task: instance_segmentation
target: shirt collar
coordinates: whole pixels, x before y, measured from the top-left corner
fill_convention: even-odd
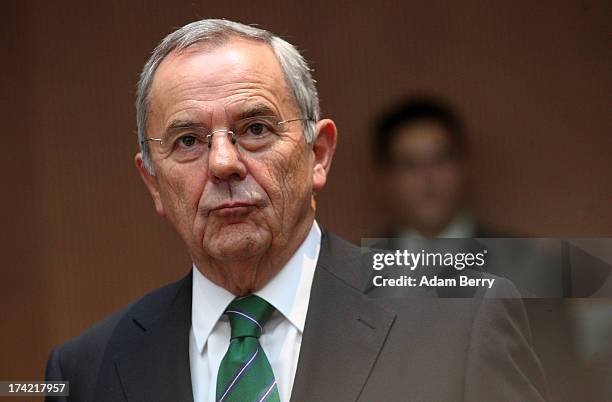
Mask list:
[[[199,270],[195,265],[193,265],[192,308],[192,328],[197,346],[198,350],[202,351],[206,342],[216,323],[222,315],[229,304],[235,297],[232,293],[208,280]]]
[[[473,218],[468,215],[462,214],[452,219],[451,221],[437,237],[438,238],[468,238],[474,236],[476,224]],[[401,232],[401,238],[412,239],[425,239],[420,233],[413,229],[409,229]]]
[[[261,297],[276,308],[287,320],[301,332],[303,332],[305,323],[312,282],[321,244],[321,231],[315,220],[306,238],[287,263],[274,278],[255,294]],[[192,305],[192,328],[198,350],[202,351],[214,327],[221,317],[229,304],[236,297],[232,293],[208,280],[194,265],[193,270]]]

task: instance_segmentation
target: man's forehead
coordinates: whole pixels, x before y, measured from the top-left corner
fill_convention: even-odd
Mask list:
[[[410,143],[432,143],[445,145],[450,142],[450,135],[447,128],[439,121],[432,119],[424,119],[401,126],[398,129],[398,141]]]
[[[272,92],[277,96],[284,96],[287,90],[283,72],[279,62],[269,45],[263,42],[238,38],[233,38],[222,44],[196,44],[184,49],[172,51],[162,62],[157,70],[153,81],[151,93],[152,97],[170,95],[174,92],[188,91],[203,96],[209,95],[213,101],[216,95],[221,95],[235,87],[255,90],[259,88]]]

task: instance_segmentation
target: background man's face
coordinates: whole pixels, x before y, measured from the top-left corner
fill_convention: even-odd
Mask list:
[[[282,249],[296,232],[296,227],[312,220],[311,195],[313,187],[313,161],[312,150],[305,142],[302,123],[298,121],[286,125],[285,129],[272,144],[254,152],[240,151],[223,131],[215,134],[210,148],[202,158],[186,163],[178,163],[157,153],[156,143],[150,146],[156,175],[152,191],[158,213],[167,217],[178,231],[188,246],[191,255],[196,263],[212,258],[217,261],[234,261],[260,257],[271,249]],[[238,39],[232,39],[225,44],[215,47],[195,46],[179,52],[173,52],[164,59],[156,73],[152,87],[148,131],[149,137],[160,137],[174,121],[193,122],[212,129],[227,129],[245,113],[274,114],[281,120],[301,117],[286,84],[282,70],[272,50],[265,44]]]
[[[387,177],[387,193],[402,224],[428,232],[435,232],[443,229],[449,222],[457,211],[463,185],[463,174],[461,162],[452,155],[448,134],[443,126],[437,122],[424,120],[398,128],[389,146],[390,156],[393,167]]]

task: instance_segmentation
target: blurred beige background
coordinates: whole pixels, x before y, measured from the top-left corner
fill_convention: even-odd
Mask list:
[[[0,380],[41,379],[50,348],[75,335],[114,310],[154,288],[183,276],[191,268],[182,245],[169,226],[159,220],[131,161],[136,150],[134,95],[137,76],[154,45],[173,28],[202,17],[220,17],[259,24],[298,45],[315,69],[324,115],[336,119],[340,132],[340,142],[328,187],[318,198],[318,221],[353,241],[380,231],[384,216],[375,207],[369,148],[371,120],[400,95],[430,92],[454,103],[468,124],[474,157],[474,203],[484,220],[532,236],[612,236],[612,122],[610,115],[612,80],[611,24],[612,3],[604,1],[424,2],[386,1],[228,2],[176,1],[83,2],[11,1],[1,3],[0,32],[2,59],[0,79],[3,134],[0,144],[0,167],[3,174],[1,205],[3,227],[0,293]]]

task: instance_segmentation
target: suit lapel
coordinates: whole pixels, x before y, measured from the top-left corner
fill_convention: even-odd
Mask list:
[[[359,249],[339,242],[325,233],[322,242],[322,248],[313,283],[299,360],[291,399],[292,401],[319,400],[353,401],[358,398],[368,378],[395,318],[394,314],[384,310],[361,292],[361,268],[359,258]],[[333,250],[334,246],[342,250]]]
[[[189,357],[189,335],[191,323],[191,305],[192,279],[191,274],[178,283],[178,290],[148,304],[146,310],[140,309],[130,315],[131,322],[125,324],[132,325],[131,341],[115,354],[114,360],[123,389],[129,402],[176,401],[184,402],[193,401]]]

